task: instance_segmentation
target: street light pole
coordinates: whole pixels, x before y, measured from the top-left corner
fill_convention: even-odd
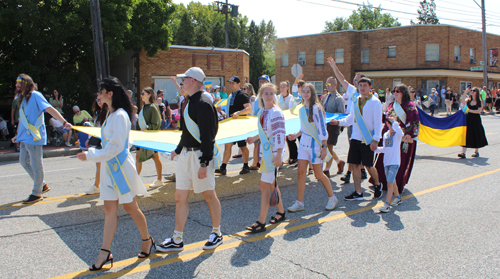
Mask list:
[[[482,22],[482,43],[483,59],[484,63],[483,68],[483,86],[488,86],[488,78],[487,71],[488,63],[487,56],[488,58],[487,51],[486,28],[485,9],[485,0],[481,0],[481,4]]]

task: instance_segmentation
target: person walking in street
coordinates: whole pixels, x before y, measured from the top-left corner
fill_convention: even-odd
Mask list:
[[[20,151],[19,162],[30,176],[34,183],[32,191],[29,197],[22,202],[26,204],[33,203],[43,200],[42,195],[50,190],[44,179],[43,156],[43,146],[47,144],[47,135],[44,120],[44,112],[48,112],[53,117],[63,123],[63,127],[67,129],[72,129],[72,125],[67,122],[63,117],[45,98],[37,89],[31,77],[25,74],[20,74],[16,80],[16,91],[20,94],[19,98],[19,123],[16,137],[12,138],[12,142],[20,142]]]
[[[264,83],[259,90],[259,106],[261,109],[258,114],[258,128],[259,134],[253,137],[248,137],[247,141],[250,145],[259,139],[262,143],[259,151],[261,154],[261,174],[260,187],[261,195],[260,214],[258,220],[251,226],[245,228],[254,233],[265,231],[266,219],[270,204],[271,194],[275,189],[276,185],[276,177],[279,166],[282,164],[282,159],[285,142],[286,133],[285,128],[285,119],[282,111],[279,107],[276,98],[277,87],[271,83]],[[271,217],[270,223],[275,224],[285,220],[285,214],[280,192],[279,188],[276,189],[277,209],[277,214]]]
[[[100,253],[95,262],[89,269],[93,271],[102,269],[103,265],[110,261],[112,266],[114,259],[110,250],[117,226],[117,213],[119,204],[123,204],[124,208],[131,216],[140,232],[142,240],[142,247],[138,258],[145,258],[150,255],[155,243],[148,230],[145,216],[137,205],[136,196],[148,194],[135,168],[134,160],[129,151],[132,144],[129,138],[131,123],[132,104],[119,80],[113,76],[102,80],[99,86],[99,99],[109,107],[109,113],[101,129],[102,149],[90,148],[86,151],[77,154],[77,158],[83,161],[88,160],[101,163],[101,184],[100,199],[104,201],[104,211],[105,215],[103,239]]]
[[[240,90],[240,79],[236,76],[232,76],[228,81],[233,93],[228,97],[226,109],[227,114],[234,119],[237,119],[239,116],[246,115],[251,112],[252,106],[251,108],[250,98],[248,95]],[[243,159],[243,167],[239,174],[245,174],[251,172],[248,164],[249,158],[249,151],[245,140],[234,143],[229,143],[225,144],[225,148],[223,156],[223,161],[219,169],[214,170],[216,173],[220,173],[222,175],[226,175],[227,171],[226,167],[231,157],[232,146],[236,143],[241,150]]]
[[[304,203],[305,181],[308,170],[308,165],[311,164],[316,178],[321,182],[326,191],[329,198],[324,210],[334,210],[338,201],[333,192],[330,179],[322,172],[322,163],[324,159],[329,160],[331,155],[328,153],[327,144],[328,134],[326,130],[325,115],[323,108],[319,101],[314,85],[310,83],[306,83],[301,92],[303,105],[300,109],[300,116],[301,126],[300,131],[295,134],[288,135],[289,139],[293,140],[301,136],[298,152],[298,164],[297,199],[287,210],[293,212],[304,210]]]
[[[283,111],[293,108],[295,104],[293,96],[290,92],[290,84],[288,80],[280,82],[280,93],[278,97],[278,103],[280,107]],[[287,147],[288,145],[289,154],[288,165],[294,165],[298,162],[297,158],[298,154],[297,143],[296,145],[296,140],[290,141],[286,136]]]
[[[183,128],[180,141],[175,150],[171,152],[172,160],[179,155],[176,172],[176,184],[175,199],[176,203],[174,232],[172,237],[157,245],[157,249],[163,252],[180,251],[184,249],[183,235],[188,216],[189,208],[188,198],[191,191],[202,194],[209,208],[212,222],[212,233],[202,249],[213,249],[222,244],[223,240],[220,227],[221,215],[221,206],[215,191],[215,178],[214,171],[215,167],[214,154],[215,139],[218,129],[217,111],[213,104],[206,95],[202,94],[205,77],[204,71],[197,67],[192,67],[183,74],[176,75],[182,79],[183,89],[189,94],[188,101],[180,120]]]
[[[139,114],[138,126],[137,129],[143,131],[147,130],[150,131],[156,131],[160,129],[161,123],[161,118],[158,107],[156,104],[156,98],[154,90],[150,87],[147,87],[142,90],[140,97],[143,104],[142,108]],[[148,150],[143,148],[137,148],[136,157],[136,166],[138,174],[140,175],[142,168],[142,163],[152,158],[155,164],[157,175],[157,179],[150,185],[157,187],[163,185],[162,178],[162,164],[160,160],[159,155],[157,151]]]
[[[343,104],[343,100],[342,96],[338,93],[336,89],[337,85],[337,80],[333,77],[329,77],[326,82],[326,87],[329,93],[324,97],[322,98],[321,102],[326,112],[331,113],[344,113],[345,109]],[[328,149],[332,156],[332,159],[327,162],[325,167],[323,171],[327,177],[330,177],[330,169],[333,161],[335,160],[338,169],[337,174],[342,174],[345,164],[344,160],[340,160],[336,153],[334,152],[333,148],[337,143],[340,132],[340,127],[327,123],[328,139],[327,143]]]
[[[466,152],[467,148],[474,148],[476,152],[472,154],[471,157],[479,157],[478,149],[488,145],[488,144],[481,118],[481,113],[483,110],[482,101],[481,103],[479,89],[475,87],[471,89],[469,88],[465,91],[461,99],[462,100],[462,104],[467,106],[467,120],[466,141],[466,145],[462,147],[462,153],[458,154],[458,157],[465,159],[466,157]],[[468,97],[468,93],[471,95]]]
[[[355,191],[351,194],[343,198],[348,201],[359,200],[364,200],[361,185],[361,171],[362,165],[367,168],[374,182],[374,198],[380,198],[382,195],[382,185],[379,181],[377,171],[373,166],[374,156],[375,151],[381,138],[382,126],[382,105],[378,99],[369,92],[373,84],[370,79],[363,77],[358,82],[359,95],[357,98],[353,97],[353,101],[349,115],[345,119],[339,120],[332,119],[330,123],[334,125],[348,126],[352,124],[353,130],[348,155],[348,163],[353,165],[353,174],[355,187]]]

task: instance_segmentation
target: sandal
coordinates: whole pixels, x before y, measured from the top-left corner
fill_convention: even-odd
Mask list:
[[[470,156],[472,157],[479,157],[479,153],[477,152],[475,152],[475,153]]]
[[[149,253],[148,253],[141,251],[139,255],[138,254],[138,258],[145,258],[149,257],[150,253],[151,254],[153,247],[155,247],[155,243],[151,236],[147,239],[142,239],[143,243],[144,241],[148,241],[151,240],[151,244],[150,248]]]
[[[266,229],[265,224],[263,224],[258,221],[256,221],[252,226],[246,227],[246,229],[253,233],[257,233],[261,232],[266,231]]]
[[[458,154],[459,159],[460,158],[464,158],[465,160],[466,156],[465,153],[462,153]]]
[[[270,222],[272,224],[276,224],[281,222],[285,220],[285,212],[281,213],[280,212],[276,212],[276,215],[271,217]],[[282,218],[277,219],[276,217],[279,215]]]
[[[108,262],[111,261],[111,269],[113,266],[113,262],[114,258],[112,256],[110,251],[105,249],[101,249],[101,251],[108,252],[108,255],[105,261],[102,263],[100,267],[97,267],[94,263],[89,269],[90,271],[94,271],[101,270],[104,265]]]

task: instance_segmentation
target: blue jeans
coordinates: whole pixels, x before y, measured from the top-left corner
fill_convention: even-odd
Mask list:
[[[389,165],[384,167],[386,177],[386,181],[389,183],[395,183],[395,180],[398,172],[399,166],[400,165]]]
[[[20,155],[19,159],[20,163],[24,168],[34,182],[34,186],[31,195],[37,196],[41,196],[44,183],[43,158],[43,145],[37,145],[27,144],[21,141],[20,146]]]

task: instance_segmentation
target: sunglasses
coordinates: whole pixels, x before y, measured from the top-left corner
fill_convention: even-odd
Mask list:
[[[80,112],[80,110],[79,110],[75,111],[73,112],[76,113]]]
[[[149,93],[144,92],[141,92],[140,96],[141,95],[142,96]]]
[[[326,83],[326,86],[331,86],[331,83]]]
[[[417,93],[415,91],[411,91],[411,93]]]
[[[101,99],[96,99],[96,102],[101,102]]]
[[[247,88],[243,87],[245,88],[241,88],[241,90],[247,90]]]
[[[181,80],[183,83],[185,79],[191,78],[193,77],[184,77],[186,78],[181,78]]]
[[[396,90],[393,92],[398,93],[403,93],[399,90]]]

